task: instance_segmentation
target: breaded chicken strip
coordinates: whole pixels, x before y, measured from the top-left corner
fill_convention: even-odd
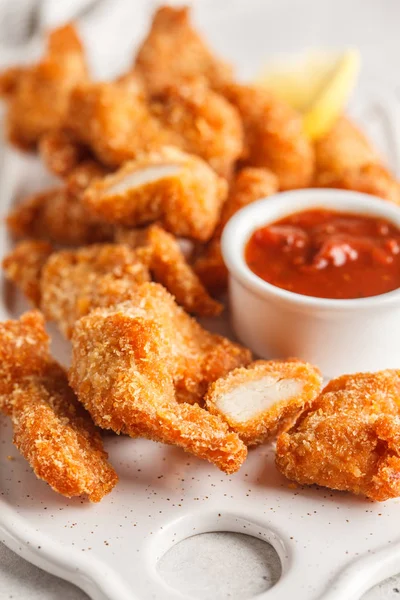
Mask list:
[[[187,312],[201,316],[215,316],[220,314],[224,308],[220,303],[211,298],[199,279],[186,260],[176,239],[158,225],[154,224],[143,230],[118,230],[116,234],[116,241],[129,244],[138,249],[137,253],[148,265],[154,280],[166,287],[176,300]]]
[[[175,234],[204,241],[210,238],[217,224],[222,204],[227,193],[227,185],[225,180],[217,176],[213,170],[200,158],[183,152],[173,147],[163,147],[159,150],[141,155],[135,160],[127,162],[116,172],[90,184],[83,195],[83,202],[88,211],[98,218],[110,223],[126,226],[136,226],[159,220],[163,226]]]
[[[245,138],[245,147],[244,162],[247,166],[266,167],[275,173],[279,180],[279,187],[283,190],[306,187],[310,185],[314,171],[314,149],[303,132],[301,116],[291,108],[267,90],[259,87],[236,84],[225,85],[222,92],[225,96],[238,110],[243,121]]]
[[[210,89],[203,78],[182,80],[178,83],[170,83],[152,99],[150,106],[153,114],[158,118],[165,128],[170,128],[173,144],[188,152],[199,155],[220,175],[228,179],[232,176],[236,162],[244,152],[244,135],[242,122],[238,110],[221,95]]]
[[[250,353],[225,339],[206,332],[180,308],[161,285],[151,283],[140,286],[129,301],[111,308],[95,310],[76,324],[72,340],[73,354],[70,376],[71,385],[98,425],[135,436],[139,434],[154,440],[176,445],[215,464],[223,471],[231,473],[238,469],[246,457],[246,448],[235,433],[230,433],[226,424],[218,417],[212,415],[195,404],[179,403],[187,399],[193,402],[201,399],[209,382],[238,364],[248,362]]]
[[[8,280],[12,281],[35,307],[39,307],[41,300],[41,289],[40,285],[42,270],[50,255],[54,252],[54,248],[48,242],[31,240],[20,242],[12,252],[5,257],[2,263],[2,267]]]
[[[213,293],[220,293],[226,290],[228,279],[228,273],[222,257],[221,248],[221,237],[223,229],[230,218],[239,210],[245,206],[257,200],[271,195],[278,191],[278,179],[269,169],[247,167],[238,172],[231,185],[227,199],[223,206],[219,223],[210,242],[206,245],[198,255],[194,263],[194,270],[207,288]]]
[[[117,167],[126,161],[136,157],[138,153],[162,146],[171,142],[171,135],[151,113],[148,105],[141,95],[135,95],[129,86],[116,82],[100,83],[88,83],[76,87],[71,95],[65,125],[80,143],[89,147],[100,162],[112,168]]]
[[[321,390],[322,377],[318,369],[309,364],[299,361],[270,361],[258,360],[245,367],[236,369],[224,377],[211,384],[205,398],[207,409],[213,414],[219,415],[240,437],[246,445],[260,444],[290,427],[301,412],[309,407]]]
[[[57,492],[68,497],[85,495],[93,502],[98,502],[115,487],[118,477],[107,460],[107,454],[103,449],[102,441],[89,416],[77,400],[68,384],[66,371],[49,355],[49,340],[44,328],[44,320],[38,311],[24,314],[19,321],[7,321],[0,324],[0,410],[11,418],[14,432],[14,443],[26,460],[30,463],[36,476],[45,481]]]
[[[334,489],[350,491],[356,494],[363,494],[374,500],[381,501],[400,495],[400,371],[387,370],[375,373],[365,373],[343,376],[330,382],[310,408],[303,413],[293,427],[278,438],[276,458],[277,467],[285,476],[302,484],[316,484]]]
[[[88,212],[78,196],[69,192],[66,186],[54,188],[36,194],[26,199],[12,210],[7,217],[7,225],[11,233],[17,237],[25,237],[39,239],[62,245],[73,246],[111,240],[115,234],[112,226],[103,222]],[[78,191],[78,187],[75,179],[74,187],[69,183],[71,190]]]
[[[212,86],[219,87],[225,82],[232,79],[232,70],[231,66],[215,57],[190,22],[190,12],[188,7],[175,8],[168,6],[162,6],[155,13],[151,25],[150,31],[139,49],[135,62],[135,70],[140,73],[144,80],[146,85],[152,94],[157,93],[173,81],[179,83],[181,79],[188,77],[205,76]]]
[[[400,204],[400,185],[384,165],[382,159],[364,134],[347,118],[343,116],[336,123],[329,133],[315,144],[316,162],[316,171],[314,185],[320,187],[342,188],[371,194]]]
[[[10,142],[23,149],[29,149],[35,146],[42,135],[50,130],[59,126],[63,122],[67,109],[70,92],[77,84],[86,80],[87,76],[87,71],[83,48],[76,31],[73,25],[67,25],[50,32],[48,39],[47,52],[39,63],[30,67],[16,68],[4,72],[0,77],[0,88],[3,88],[3,94],[8,106],[6,120],[7,134]]]

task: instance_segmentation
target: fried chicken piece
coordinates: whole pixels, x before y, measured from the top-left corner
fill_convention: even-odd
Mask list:
[[[100,437],[89,416],[77,400],[68,383],[66,371],[49,355],[49,339],[45,331],[43,318],[39,312],[33,311],[22,316],[19,321],[7,321],[0,324],[0,410],[11,418],[14,434],[14,444],[32,467],[36,476],[49,484],[53,490],[67,497],[86,495],[93,502],[98,502],[114,488],[118,478],[108,461]]]
[[[315,144],[316,158],[316,172],[314,184],[317,187],[330,187],[347,189],[371,194],[398,203],[400,202],[400,189],[399,184],[391,173],[385,167],[381,158],[371,143],[352,121],[343,116],[336,123],[329,133]]]
[[[245,145],[244,162],[246,166],[265,167],[277,174],[280,189],[285,190],[306,187],[310,185],[314,171],[314,149],[302,130],[302,121],[299,114],[267,90],[259,87],[236,84],[231,84],[223,87],[222,92],[229,101],[238,109],[244,124]]]
[[[139,434],[150,439],[179,446],[201,458],[208,460],[227,473],[235,472],[246,458],[247,450],[236,434],[229,431],[227,426],[220,418],[210,414],[199,406],[177,402],[185,399],[200,400],[209,382],[236,365],[248,361],[249,352],[223,338],[207,333],[179,307],[160,284],[146,283],[138,287],[130,300],[117,306],[93,311],[76,324],[72,340],[73,352],[70,381],[80,400],[89,411],[97,425],[134,436]]]
[[[96,307],[103,307],[113,305],[129,298],[133,289],[139,284],[150,280],[149,270],[138,257],[133,249],[126,245],[105,244],[85,247],[74,250],[56,252],[47,260],[42,269],[40,285],[41,291],[41,308],[46,318],[56,322],[61,331],[67,338],[71,337],[76,321]]]
[[[387,370],[375,373],[365,373],[343,376],[330,382],[309,409],[304,412],[293,427],[278,438],[276,460],[277,467],[285,476],[302,484],[316,484],[334,489],[343,490],[365,495],[373,500],[382,501],[400,495],[400,480],[398,475],[400,466],[400,370]]]
[[[78,164],[68,175],[65,180],[67,192],[72,195],[80,198],[89,185],[95,182],[95,181],[104,177],[110,172],[109,169],[100,164],[98,161],[91,159],[87,159]]]
[[[399,183],[384,165],[382,160],[370,142],[354,123],[347,118],[343,116],[336,123],[329,133],[315,144],[316,158],[316,171],[314,183],[315,187],[327,187],[345,189],[368,193],[400,204],[400,188]]]
[[[44,265],[54,250],[52,246],[48,243],[43,241],[27,241],[21,243],[8,255],[4,259],[2,263],[2,267],[8,280],[17,285],[32,304],[36,307],[40,307],[41,298],[40,281],[42,269]]]
[[[92,183],[85,191],[83,197],[84,204],[93,215],[110,223],[128,226],[136,226],[159,220],[165,228],[177,235],[205,241],[210,238],[216,226],[227,187],[225,180],[217,176],[213,170],[200,158],[183,152],[173,147],[164,147],[159,150],[142,155],[135,160],[127,163],[116,172]]]
[[[114,82],[104,83],[88,83],[76,87],[71,95],[65,125],[72,133],[80,143],[89,147],[100,162],[112,168],[117,167],[126,161],[136,157],[138,153],[153,149],[171,142],[171,135],[151,113],[148,105],[141,95],[135,95],[130,86],[123,83]]]
[[[90,157],[90,152],[88,148],[79,142],[72,133],[65,129],[60,128],[58,129],[53,129],[45,133],[40,137],[39,144],[39,150],[40,156],[49,171],[62,178],[67,176],[84,160]]]
[[[162,90],[152,101],[150,105],[152,112],[171,133],[173,144],[190,153],[196,154],[205,160],[220,175],[228,179],[232,176],[236,162],[243,153],[244,145],[244,136],[242,122],[238,111],[221,95],[210,89],[203,78],[182,80],[178,83],[171,83]]]
[[[304,409],[309,407],[321,390],[322,378],[318,369],[309,364],[299,361],[270,361],[258,360],[245,367],[237,368],[209,386],[205,399],[207,409],[213,414],[219,415],[229,425],[230,429],[236,432],[246,445],[260,444],[289,428]]]
[[[211,85],[217,87],[232,79],[233,73],[232,67],[214,56],[190,22],[190,12],[188,7],[175,8],[168,6],[162,6],[154,14],[150,30],[139,50],[135,62],[135,70],[139,72],[148,88],[152,94],[157,93],[172,81],[179,83],[182,78],[197,76],[205,76]]]
[[[316,183],[323,186],[326,179],[341,176],[345,171],[359,168],[368,164],[382,164],[382,161],[377,152],[371,143],[361,131],[351,120],[344,116],[337,120],[335,124],[327,134],[315,143],[316,171]]]
[[[202,316],[217,316],[223,311],[223,305],[211,298],[199,279],[186,260],[176,239],[162,228],[155,223],[144,230],[118,230],[116,234],[116,241],[123,243],[127,243],[138,249],[137,253],[148,265],[155,281],[164,285],[175,298],[178,304],[190,313]]]
[[[88,212],[78,196],[69,193],[66,187],[60,187],[46,190],[29,197],[11,211],[7,218],[7,225],[12,234],[17,237],[25,237],[44,240],[61,245],[73,246],[111,240],[115,234],[112,226],[101,221]]]
[[[83,48],[74,26],[70,24],[54,30],[50,33],[48,39],[47,52],[39,63],[30,67],[14,68],[3,73],[2,80],[3,95],[8,105],[6,124],[9,141],[20,148],[29,149],[35,147],[41,136],[45,133],[61,125],[66,114],[70,92],[79,83],[87,79],[87,71]]]
[[[272,172],[266,169],[247,167],[238,172],[231,185],[227,199],[223,206],[219,223],[210,242],[206,245],[198,255],[194,263],[194,269],[208,290],[216,294],[226,290],[228,281],[228,273],[222,257],[221,248],[221,237],[223,229],[231,217],[239,210],[245,206],[257,200],[274,194],[278,189],[278,179]]]

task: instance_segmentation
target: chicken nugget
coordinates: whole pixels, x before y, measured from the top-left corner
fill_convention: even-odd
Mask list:
[[[143,78],[146,85],[152,94],[156,93],[172,81],[179,82],[182,78],[197,76],[205,76],[212,86],[218,87],[227,81],[232,79],[232,67],[216,57],[206,45],[190,22],[190,12],[188,7],[175,8],[168,6],[161,6],[154,14],[149,33],[143,42],[137,54],[135,62],[135,69]]]
[[[171,143],[171,135],[151,113],[145,99],[140,95],[135,95],[129,86],[120,82],[100,82],[77,85],[71,94],[65,124],[80,143],[88,146],[100,162],[109,167],[114,168],[119,166],[126,161],[136,157],[138,153]]]
[[[111,240],[114,235],[114,230],[111,225],[104,223],[87,211],[80,198],[70,193],[65,186],[42,191],[27,198],[10,212],[7,218],[7,225],[12,234],[17,238],[24,237],[39,239],[62,245],[73,246]]]
[[[80,163],[90,154],[88,148],[78,142],[71,132],[64,129],[60,128],[58,129],[53,129],[43,134],[40,138],[38,147],[40,156],[48,170],[58,176],[65,177]]]
[[[197,405],[178,402],[178,389],[182,376],[191,394],[204,393],[207,382],[215,376],[216,372],[244,359],[248,354],[244,349],[205,331],[175,304],[172,297],[160,284],[146,283],[138,287],[130,300],[114,307],[94,310],[76,324],[72,340],[73,350],[70,383],[96,423],[102,427],[136,436],[139,432],[142,436],[158,441],[179,446],[201,458],[208,460],[227,473],[235,472],[246,458],[247,448],[219,417],[212,415]],[[222,350],[220,364],[212,359],[218,355],[218,347]]]
[[[127,243],[138,249],[138,254],[148,266],[155,281],[165,286],[174,296],[177,302],[189,313],[201,316],[217,316],[223,311],[223,305],[211,298],[199,279],[186,260],[176,239],[161,227],[155,224],[142,231],[134,230],[117,230],[116,240],[123,243]]]
[[[226,97],[238,110],[243,121],[245,140],[244,162],[246,166],[266,167],[276,174],[279,180],[279,186],[281,190],[301,188],[309,186],[313,179],[315,158],[313,147],[303,132],[301,116],[293,109],[284,103],[267,90],[259,87],[231,84],[224,87],[222,92]]]
[[[18,286],[31,303],[36,307],[40,307],[41,297],[40,281],[43,267],[54,250],[50,243],[40,241],[32,241],[22,242],[9,254],[3,259],[2,266],[8,279]]]
[[[87,79],[87,69],[82,45],[73,25],[69,24],[54,30],[49,34],[46,54],[38,64],[6,72],[3,76],[3,94],[8,106],[6,121],[7,134],[10,142],[22,149],[30,149],[35,147],[41,136],[45,133],[61,125],[66,113],[71,90],[79,83]]]
[[[209,166],[199,158],[185,153],[173,147],[164,147],[157,151],[144,154],[135,160],[127,163],[116,172],[92,183],[83,194],[84,205],[92,214],[110,223],[126,226],[135,226],[159,220],[166,229],[178,235],[200,240],[206,240],[210,238],[216,226],[227,188],[226,181],[217,176]]]
[[[326,187],[346,189],[371,194],[400,204],[400,184],[385,166],[383,160],[371,143],[355,124],[343,115],[327,134],[315,144],[316,160],[316,171],[314,183],[315,187]]]
[[[228,281],[228,273],[222,257],[221,246],[221,237],[223,229],[230,218],[239,210],[245,206],[257,200],[274,194],[278,189],[278,179],[270,170],[266,169],[247,167],[239,171],[232,182],[227,199],[223,206],[219,223],[212,238],[196,257],[193,268],[208,290],[216,294],[226,290]]]
[[[373,500],[382,501],[400,495],[400,480],[398,476],[400,465],[400,370],[387,370],[382,372],[345,375],[330,382],[308,410],[303,413],[292,428],[278,437],[276,459],[277,467],[285,476],[302,484],[314,484],[365,495]]]
[[[53,490],[67,497],[86,495],[93,502],[98,502],[111,491],[117,482],[118,477],[109,463],[100,438],[89,416],[77,400],[68,383],[66,371],[49,355],[49,340],[44,328],[43,318],[38,311],[23,314],[19,321],[7,321],[0,324],[0,410],[11,418],[14,434],[14,444],[32,467],[36,476],[49,484]]]
[[[221,416],[228,424],[231,430],[236,432],[246,445],[260,444],[290,427],[300,412],[309,407],[321,390],[322,377],[318,369],[309,364],[299,361],[270,361],[258,360],[245,367],[235,369],[210,385],[205,398],[206,407],[212,413]]]
[[[203,78],[182,80],[178,83],[170,83],[151,100],[150,107],[152,112],[170,133],[172,143],[186,151],[197,155],[204,159],[219,175],[228,179],[232,176],[236,162],[242,155],[244,148],[244,135],[242,122],[239,113],[236,108],[221,95],[210,89]]]
[[[41,308],[46,318],[56,322],[59,328],[66,337],[70,338],[77,320],[90,312],[93,308],[112,305],[129,298],[133,288],[139,284],[149,280],[150,276],[147,268],[137,257],[134,250],[126,245],[118,244],[104,244],[57,252],[51,255],[42,268],[40,284],[41,294]]]

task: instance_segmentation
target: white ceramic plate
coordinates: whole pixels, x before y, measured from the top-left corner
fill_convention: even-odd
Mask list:
[[[264,594],[267,600],[318,600],[354,600],[375,583],[400,570],[400,536],[397,532],[399,500],[376,504],[364,499],[316,488],[294,488],[277,473],[273,463],[274,449],[269,445],[251,451],[247,461],[239,473],[229,476],[175,448],[123,437],[106,436],[106,448],[121,480],[116,489],[98,505],[90,505],[79,500],[68,501],[52,492],[43,482],[37,480],[11,443],[11,430],[6,420],[0,420],[0,538],[6,545],[31,562],[78,585],[96,600],[166,600],[185,597],[169,587],[161,578],[156,567],[158,559],[175,543],[192,535],[212,531],[233,531],[246,533],[270,542],[278,552],[282,563],[282,576],[277,585]],[[199,6],[199,21],[217,47],[239,64],[242,76],[256,72],[261,57],[275,48],[293,50],[313,42],[311,26],[300,32],[293,24],[300,15],[297,3],[245,2],[219,3],[213,3],[214,11],[210,12],[210,1]],[[362,79],[361,92],[353,107],[397,167],[398,148],[394,133],[399,117],[395,90],[375,83],[393,76],[390,70]],[[16,198],[45,185],[47,177],[36,160],[6,152],[1,181],[0,212],[4,215]],[[28,307],[23,300],[2,281],[0,293],[0,319],[15,317]],[[62,362],[68,362],[69,346],[52,329],[54,354]],[[8,250],[10,244],[3,227],[0,232],[0,258]],[[335,13],[338,23],[348,3],[338,0]],[[347,43],[346,22],[342,20],[341,38],[337,38],[336,45]],[[332,44],[331,27],[332,23],[325,22],[327,41]],[[221,319],[214,327],[229,333],[227,323]],[[365,47],[368,56],[366,36],[353,42]]]

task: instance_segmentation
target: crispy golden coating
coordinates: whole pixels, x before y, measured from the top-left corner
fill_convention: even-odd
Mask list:
[[[211,384],[205,398],[207,409],[213,414],[219,415],[229,425],[230,429],[236,432],[246,445],[259,444],[288,429],[303,410],[309,407],[321,390],[322,377],[318,369],[309,364],[299,361],[270,361],[258,360],[245,367],[238,368]]]
[[[363,494],[374,500],[381,501],[400,495],[400,480],[398,475],[400,466],[400,371],[388,370],[376,373],[365,373],[343,376],[329,383],[310,408],[302,414],[293,428],[278,438],[276,459],[277,467],[285,476],[302,484],[316,484],[335,489],[350,491],[356,494]]]
[[[264,167],[271,169],[278,177],[280,189],[285,190],[306,187],[310,185],[314,171],[314,149],[302,131],[302,121],[300,115],[272,94],[263,88],[235,84],[231,84],[224,87],[222,91],[228,100],[238,109],[243,121],[245,136],[245,145],[244,162],[247,166]]]
[[[196,258],[194,265],[195,271],[207,288],[213,293],[220,293],[226,290],[228,279],[228,273],[222,257],[220,241],[223,229],[230,218],[239,210],[245,206],[257,200],[274,194],[278,189],[278,179],[269,169],[247,167],[238,172],[231,185],[227,199],[223,206],[219,223],[210,242],[203,248]]]
[[[116,234],[116,240],[123,243],[127,243],[138,249],[138,254],[148,266],[155,281],[163,285],[175,298],[178,304],[191,314],[202,316],[215,316],[220,314],[224,308],[220,303],[211,298],[199,279],[186,260],[176,239],[155,223],[144,230],[118,230]]]
[[[93,502],[98,502],[115,487],[118,477],[109,463],[100,438],[89,416],[77,400],[68,383],[66,371],[49,355],[49,340],[44,328],[43,317],[37,311],[24,314],[19,321],[7,321],[0,324],[0,409],[11,418],[14,432],[14,443],[24,457],[31,465],[37,477],[44,480],[57,492],[68,497],[85,495]]]
[[[343,115],[336,123],[329,133],[316,143],[315,147],[316,155],[316,171],[314,185],[318,187],[328,187],[352,190],[371,194],[400,204],[400,184],[384,165],[382,159],[365,135],[358,129],[356,125]]]
[[[71,196],[81,197],[88,186],[96,180],[105,176],[109,173],[109,169],[100,164],[97,160],[91,159],[87,159],[78,164],[68,175],[65,180],[65,183],[67,191]]]
[[[382,161],[377,152],[371,143],[361,131],[351,120],[342,115],[328,133],[322,138],[315,143],[316,173],[315,177],[318,185],[324,185],[325,181],[333,177],[338,177],[348,170],[357,169],[368,164],[382,164]]]
[[[152,21],[151,28],[136,57],[135,68],[142,76],[151,93],[157,93],[172,81],[177,82],[186,77],[205,76],[212,86],[218,87],[227,81],[232,80],[232,70],[231,66],[215,57],[191,24],[189,7],[175,8],[168,6],[162,6],[156,12]]]
[[[235,433],[231,433],[221,419],[210,414],[199,406],[179,402],[191,395],[199,400],[209,381],[248,357],[248,352],[224,339],[206,332],[174,303],[172,296],[159,284],[146,283],[138,287],[130,300],[117,306],[93,311],[77,323],[72,340],[73,350],[70,383],[98,425],[134,436],[138,434],[151,439],[179,446],[201,458],[209,460],[228,473],[237,471],[247,455],[246,448]]]
[[[49,171],[63,178],[70,174],[83,160],[89,158],[90,154],[89,149],[77,141],[74,135],[66,129],[58,128],[49,131],[42,135],[39,141],[39,150],[40,156]]]
[[[2,82],[3,94],[8,105],[8,110],[6,118],[6,126],[10,142],[23,149],[29,149],[35,146],[42,135],[48,131],[61,125],[66,113],[70,93],[73,87],[87,78],[87,70],[84,55],[83,48],[73,25],[67,25],[54,30],[49,34],[47,52],[39,63],[30,67],[12,69],[3,74]]]
[[[114,234],[113,227],[108,224],[102,222],[87,211],[79,197],[70,193],[65,186],[50,189],[27,198],[10,212],[7,218],[7,225],[12,234],[17,237],[25,237],[39,239],[62,245],[73,246],[111,240]]]
[[[23,293],[35,307],[39,307],[41,300],[40,280],[43,267],[54,250],[52,246],[48,243],[43,241],[35,241],[34,240],[19,243],[14,250],[5,257],[2,263],[2,267],[7,278],[19,287]]]
[[[90,184],[83,196],[84,205],[93,215],[110,223],[126,226],[137,226],[157,220],[167,229],[175,234],[204,241],[210,238],[217,224],[222,204],[225,198],[227,189],[226,181],[218,176],[203,160],[196,156],[187,154],[174,147],[163,147],[159,150],[141,155],[136,159],[125,164],[116,172]]]
[[[76,321],[96,307],[110,306],[129,298],[134,287],[150,279],[148,269],[139,259],[133,249],[126,245],[118,244],[104,244],[80,248],[76,250],[55,252],[45,264],[42,270],[40,283],[41,293],[41,308],[46,318],[56,322],[61,331],[67,338],[71,337]]]
[[[236,162],[243,152],[244,146],[244,136],[242,122],[238,111],[221,95],[210,89],[203,78],[182,80],[179,84],[172,82],[159,93],[151,102],[150,106],[153,113],[170,132],[172,143],[186,151],[197,155],[204,159],[220,175],[229,179],[233,173]]]
[[[136,157],[138,153],[159,147],[171,141],[171,135],[151,113],[145,99],[140,95],[135,95],[130,87],[124,83],[110,82],[108,83],[89,83],[77,86],[71,94],[66,121],[66,125],[79,142],[89,147],[100,162],[110,167],[117,167],[126,161]]]

